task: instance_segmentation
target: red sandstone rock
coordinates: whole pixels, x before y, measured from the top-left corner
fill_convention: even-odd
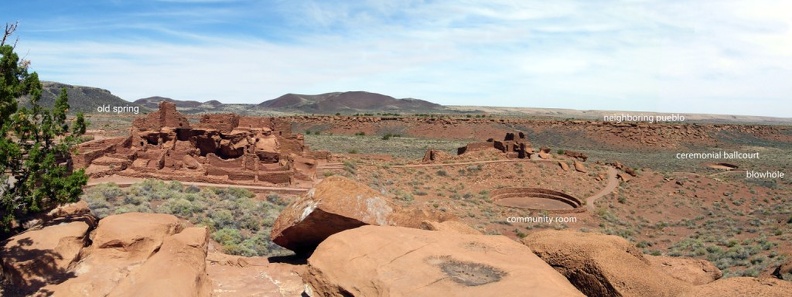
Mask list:
[[[567,163],[563,161],[559,161],[558,163],[561,169],[565,171],[569,171],[570,168],[569,167]]]
[[[675,278],[689,283],[695,285],[701,285],[709,283],[722,278],[722,272],[713,264],[705,260],[689,258],[644,255],[651,264],[659,270]]]
[[[303,276],[314,296],[584,296],[561,275],[533,254],[530,249],[503,236],[467,235],[448,232],[437,232],[389,226],[364,226],[332,235],[319,245],[308,260],[308,272]]]
[[[764,297],[788,297],[792,291],[792,283],[786,281],[770,278],[733,277],[719,280],[703,285],[695,287],[691,290],[680,295],[680,297],[716,296],[723,297],[763,296]]]
[[[587,173],[587,170],[584,164],[576,160],[574,162],[574,167],[576,171],[584,173]]]
[[[3,242],[0,254],[4,281],[17,289],[22,294],[33,292],[48,283],[54,283],[68,275],[68,267],[79,259],[79,254],[85,243],[89,226],[83,222],[72,222],[46,227],[39,230],[32,230],[14,236]]]
[[[271,234],[271,238],[276,244],[295,251],[304,252],[312,249],[327,237],[341,231],[367,225],[395,225],[405,218],[397,213],[401,210],[389,198],[358,182],[339,176],[331,176],[326,178],[307,193],[286,207],[275,222]]]
[[[583,153],[567,150],[564,153],[565,156],[568,156],[584,162],[586,161],[588,157]]]
[[[629,182],[632,178],[630,175],[623,173],[617,173],[617,178],[625,182]]]
[[[179,233],[165,238],[158,251],[119,283],[107,296],[182,296],[186,297],[197,296],[211,296],[211,283],[206,272],[206,259],[208,243],[208,233],[206,227],[193,227],[185,229]]]
[[[616,236],[582,232],[546,230],[530,234],[522,241],[529,247],[542,259],[568,278],[575,286],[588,296],[677,296],[691,289],[692,285],[657,270],[651,264],[642,253],[626,240]]]
[[[55,296],[105,296],[113,291],[116,286],[153,255],[159,251],[165,238],[176,233],[181,229],[178,219],[172,215],[136,213],[128,213],[106,217],[100,221],[93,237],[93,242],[91,246],[83,250],[80,261],[73,269],[76,277],[68,279],[62,283],[45,287],[44,290],[55,292]]]
[[[628,174],[634,177],[638,176],[637,175],[635,171],[631,168],[627,167],[624,167],[624,171]]]
[[[482,233],[459,221],[453,220],[450,220],[441,222],[427,221],[421,222],[420,229],[432,231],[450,232],[462,234],[475,235],[482,235]]]
[[[275,296],[280,297],[303,296],[305,285],[299,274],[305,271],[306,265],[294,265],[283,263],[271,263],[266,257],[243,257],[210,252],[207,258],[207,272],[212,282],[213,288],[213,297],[262,296]]]

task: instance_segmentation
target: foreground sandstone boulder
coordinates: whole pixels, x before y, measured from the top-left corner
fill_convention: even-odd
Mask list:
[[[677,279],[696,285],[701,285],[709,283],[722,278],[722,272],[713,264],[708,261],[700,259],[673,257],[644,255],[655,268]]]
[[[299,273],[304,272],[306,265],[295,265],[283,263],[275,263],[264,257],[242,257],[210,252],[207,258],[207,272],[213,284],[212,297],[262,296],[283,297],[306,296],[300,294],[304,293],[305,285]]]
[[[591,296],[677,296],[691,289],[692,285],[655,269],[642,253],[626,240],[617,236],[580,232],[547,230],[530,234],[522,241],[528,246],[543,260],[560,272],[585,294]]]
[[[152,256],[142,265],[119,283],[108,296],[211,296],[211,284],[206,273],[206,258],[208,242],[208,230],[204,227],[192,227],[184,230],[177,234],[165,238],[158,252]]]
[[[304,277],[313,296],[583,296],[568,280],[532,253],[530,249],[504,236],[468,235],[449,232],[439,232],[388,226],[364,226],[332,235],[321,243],[308,260],[308,270]]]
[[[387,197],[363,184],[340,176],[330,176],[322,181],[305,195],[293,202],[284,209],[274,224],[271,234],[272,241],[281,246],[299,253],[310,251],[326,238],[335,233],[365,225],[406,225],[401,223],[416,220],[405,213]],[[414,225],[420,224],[420,219]]]
[[[47,284],[55,283],[68,276],[68,267],[78,260],[80,251],[87,242],[87,233],[90,227],[84,222],[72,222],[46,227],[39,230],[28,231],[14,236],[3,242],[0,250],[3,279],[9,287],[16,288],[16,292],[8,292],[11,293],[24,294],[32,292]]]
[[[679,296],[684,297],[709,297],[713,296],[724,297],[763,296],[764,297],[787,297],[792,295],[792,283],[772,278],[735,277],[723,279],[704,285],[695,287],[690,291]]]
[[[55,292],[55,296],[106,296],[110,294],[123,295],[114,289],[125,281],[134,281],[139,286],[146,286],[135,272],[143,266],[152,257],[161,252],[167,252],[172,250],[163,245],[167,238],[181,231],[181,227],[177,218],[171,215],[139,213],[127,213],[107,217],[101,220],[93,236],[92,245],[81,252],[81,259],[73,269],[74,277],[69,279],[62,283],[45,287],[43,291],[48,292]],[[166,279],[181,279],[172,274],[167,276],[160,276]],[[194,253],[190,256],[201,257]]]

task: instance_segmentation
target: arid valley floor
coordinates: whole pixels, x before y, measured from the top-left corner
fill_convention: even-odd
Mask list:
[[[16,283],[25,293],[78,295],[79,290],[98,290],[114,296],[149,292],[128,289],[144,281],[155,282],[158,268],[175,274],[199,275],[190,290],[220,296],[364,296],[376,292],[380,296],[432,295],[447,289],[458,294],[525,296],[507,289],[527,290],[507,278],[522,273],[483,270],[441,257],[423,261],[454,280],[455,271],[482,277],[427,287],[426,291],[401,290],[411,286],[398,281],[384,281],[369,289],[363,276],[341,273],[344,261],[355,260],[326,255],[355,244],[355,237],[381,233],[396,238],[424,238],[416,232],[357,228],[326,238],[294,223],[312,218],[299,206],[305,203],[323,211],[314,228],[324,230],[320,223],[336,226],[392,225],[462,233],[474,243],[473,234],[500,235],[526,246],[566,278],[567,284],[553,287],[554,275],[533,288],[537,294],[649,296],[702,296],[718,291],[729,297],[758,291],[781,297],[792,285],[792,127],[787,124],[715,123],[700,121],[665,123],[614,123],[600,120],[489,114],[381,115],[294,115],[262,120],[229,117],[221,121],[206,115],[182,115],[190,129],[175,127],[170,120],[145,128],[134,126],[133,118],[91,113],[88,148],[107,150],[82,164],[92,176],[83,201],[89,211],[63,210],[72,215],[99,217],[76,231],[77,243],[65,264],[57,261],[58,278],[40,276],[47,273],[5,263],[3,269],[17,271]],[[378,205],[360,211],[347,200],[380,195],[394,214],[380,221]],[[371,261],[395,261],[400,258],[380,258],[364,245],[387,244],[385,239],[360,240],[361,250],[348,253],[371,257]],[[682,158],[685,154],[710,152],[756,154],[757,158]],[[580,275],[584,270],[556,258],[570,252],[569,261],[592,264],[596,281]],[[135,212],[166,213],[178,218],[132,218]],[[130,269],[98,268],[108,258]],[[549,230],[577,231],[547,240]],[[510,250],[510,242],[479,242]],[[645,274],[669,274],[671,278],[642,279]],[[752,173],[785,173],[785,177],[760,177]],[[427,242],[455,242],[452,236],[433,238]],[[552,251],[551,244],[564,245],[573,251]],[[403,273],[382,268],[378,277]],[[450,257],[467,259],[452,247]],[[239,159],[239,169],[225,167]],[[5,243],[7,252],[13,249],[14,240]],[[231,125],[224,131],[211,125]],[[275,242],[299,252],[297,256]],[[317,236],[318,241],[299,241]]]

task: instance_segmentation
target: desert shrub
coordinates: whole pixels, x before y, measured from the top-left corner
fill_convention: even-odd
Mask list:
[[[274,204],[274,205],[285,206],[289,204],[289,201],[288,201],[284,199],[279,195],[274,193],[272,193],[266,196],[267,203],[268,202]]]
[[[188,185],[184,190],[185,193],[197,193],[201,191],[199,187],[192,185]]]
[[[439,170],[435,173],[439,176],[443,177],[448,176],[448,173],[444,170]]]
[[[256,217],[250,214],[246,214],[244,215],[238,219],[237,224],[240,228],[245,229],[247,229],[253,231],[258,231],[261,227],[262,226],[261,219]]]
[[[357,169],[355,164],[349,161],[344,161],[343,163],[345,171],[352,175],[356,175],[356,169]]]
[[[97,187],[100,192],[102,197],[106,200],[111,200],[124,195],[123,191],[114,183],[110,183],[108,184],[104,184],[97,186]]]
[[[140,195],[125,195],[123,201],[127,204],[139,205],[150,202],[149,201],[149,197]]]
[[[234,214],[230,210],[224,209],[219,209],[210,213],[209,216],[215,223],[217,228],[219,229],[232,228],[236,228]]]
[[[265,201],[259,201],[251,191],[239,188],[209,188],[203,189],[193,186],[186,186],[177,182],[168,183],[155,180],[146,180],[126,188],[120,188],[114,184],[103,184],[87,189],[82,197],[88,204],[90,209],[100,218],[113,214],[132,212],[154,212],[172,214],[198,225],[208,226],[212,239],[223,245],[224,252],[231,254],[250,256],[269,256],[278,254],[282,255],[288,252],[272,243],[269,239],[271,228],[287,201],[276,194],[270,194]]]
[[[211,234],[211,238],[219,243],[224,246],[233,245],[240,243],[243,239],[242,235],[239,230],[230,228],[223,228]]]
[[[394,137],[401,137],[401,135],[399,134],[388,133],[384,135],[383,135],[381,139],[384,140],[388,140]]]
[[[168,200],[160,206],[161,212],[175,215],[180,217],[187,218],[191,217],[193,210],[193,206],[191,202],[186,199],[180,198],[178,199],[174,199]]]
[[[214,188],[213,190],[216,195],[222,200],[227,201],[236,201],[242,198],[251,198],[256,195],[251,192],[242,188],[228,187],[230,188]]]

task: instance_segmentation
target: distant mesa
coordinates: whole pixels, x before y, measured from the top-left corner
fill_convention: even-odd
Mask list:
[[[402,99],[397,99],[390,96],[375,93],[360,91],[350,91],[348,92],[337,92],[314,95],[293,94],[289,93],[274,99],[265,101],[258,105],[257,108],[268,109],[293,110],[306,112],[310,113],[315,112],[346,112],[380,110],[385,111],[425,111],[442,110],[444,106],[423,100],[410,98]]]
[[[159,103],[163,101],[172,103],[178,108],[194,108],[199,106],[203,103],[197,101],[187,100],[176,100],[171,98],[156,96],[152,96],[154,97],[143,98],[135,100],[134,103],[151,109],[159,109]]]
[[[116,106],[138,106],[137,104],[129,102],[119,97],[114,95],[109,90],[92,87],[71,85],[57,82],[42,81],[42,96],[39,102],[43,107],[53,107],[56,98],[60,95],[62,89],[66,89],[69,98],[70,112],[95,112],[97,107],[105,105]],[[24,97],[20,99],[20,106],[29,106],[29,97]]]

